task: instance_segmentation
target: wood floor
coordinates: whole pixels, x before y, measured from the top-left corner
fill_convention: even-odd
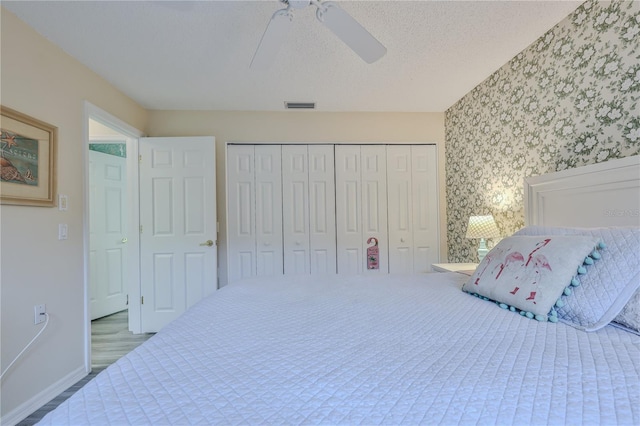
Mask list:
[[[92,321],[91,333],[92,337],[91,347],[92,351],[92,369],[103,369],[110,365],[148,339],[153,334],[134,334],[128,331],[128,311],[123,311],[112,315]]]
[[[153,334],[139,334],[135,335],[128,331],[128,312],[127,310],[92,321],[91,328],[92,372],[86,377],[81,380],[20,422],[17,426],[32,426],[42,419],[46,414],[72,395],[100,372],[120,358],[148,339]]]

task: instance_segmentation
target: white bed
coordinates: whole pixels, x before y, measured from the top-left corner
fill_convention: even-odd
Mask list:
[[[436,273],[410,276],[346,277],[285,277],[247,280],[230,285],[199,303],[124,358],[117,361],[43,419],[41,424],[174,424],[599,424],[640,425],[640,335],[608,325],[590,333],[565,324],[532,320],[460,291],[468,276],[455,273]],[[637,160],[631,170],[639,181]]]

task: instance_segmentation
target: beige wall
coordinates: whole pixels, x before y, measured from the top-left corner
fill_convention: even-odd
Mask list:
[[[1,9],[1,104],[58,127],[58,192],[68,195],[68,211],[62,212],[54,208],[3,205],[0,209],[1,221],[1,367],[2,371],[42,327],[34,325],[34,304],[46,304],[51,320],[46,331],[9,371],[2,380],[0,405],[3,424],[39,393],[84,368],[84,352],[83,211],[84,195],[83,154],[84,104],[86,100],[137,128],[144,129],[147,119],[147,112],[102,79],[40,36],[11,13]],[[68,223],[68,241],[57,241],[58,223]]]
[[[105,81],[39,35],[10,12],[1,9],[1,53],[0,85],[2,105],[29,115],[58,127],[58,192],[68,196],[68,211],[62,212],[54,208],[1,205],[0,210],[1,253],[0,292],[1,314],[0,366],[3,372],[14,358],[42,327],[33,324],[33,306],[46,303],[51,320],[45,332],[3,378],[0,390],[1,424],[12,424],[38,408],[46,393],[64,389],[74,377],[84,374],[85,323],[84,318],[84,268],[83,227],[84,195],[83,148],[85,123],[84,106],[87,101],[152,136],[171,136],[214,135],[217,140],[217,193],[222,242],[220,261],[223,269],[226,265],[224,238],[226,225],[225,186],[225,142],[322,142],[387,143],[432,142],[439,144],[440,188],[444,188],[444,113],[351,113],[283,112],[278,113],[146,111]],[[446,253],[445,237],[444,196],[444,190],[441,195],[442,253]],[[68,223],[69,240],[58,242],[57,233],[59,223]],[[226,279],[226,267],[221,274]]]
[[[444,113],[332,113],[312,111],[278,112],[225,112],[203,111],[150,111],[146,133],[152,136],[198,136],[211,135],[216,137],[217,191],[217,213],[220,224],[219,247],[220,282],[223,286],[226,282],[226,193],[225,148],[227,142],[241,142],[264,143],[270,142],[329,143],[398,143],[429,142],[438,144],[440,185],[441,191],[440,205],[441,225],[441,258],[445,260],[446,242],[444,184]]]

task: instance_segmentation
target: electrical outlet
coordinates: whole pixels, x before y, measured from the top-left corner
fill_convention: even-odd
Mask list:
[[[45,321],[46,319],[46,307],[45,303],[40,305],[35,305],[34,308],[34,324],[39,324]]]

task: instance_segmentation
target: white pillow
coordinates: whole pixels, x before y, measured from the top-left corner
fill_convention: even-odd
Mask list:
[[[640,335],[640,290],[637,290],[621,312],[614,319],[612,323],[614,325],[620,324],[627,330]]]
[[[518,231],[513,235],[580,235],[596,237],[606,244],[606,248],[602,253],[602,259],[595,264],[587,275],[583,277],[581,286],[575,289],[573,296],[567,299],[565,305],[558,310],[558,316],[561,321],[585,331],[595,331],[607,325],[617,317],[635,293],[640,287],[640,227],[578,228],[529,226]]]
[[[488,253],[469,280],[463,286],[464,291],[498,302],[502,308],[520,311],[523,315],[543,321],[557,321],[556,309],[564,305],[561,295],[571,296],[574,287],[581,285],[579,276],[587,274],[589,267],[601,256],[597,250],[598,239],[590,236],[575,236],[555,235],[553,236],[514,236],[503,239]]]

